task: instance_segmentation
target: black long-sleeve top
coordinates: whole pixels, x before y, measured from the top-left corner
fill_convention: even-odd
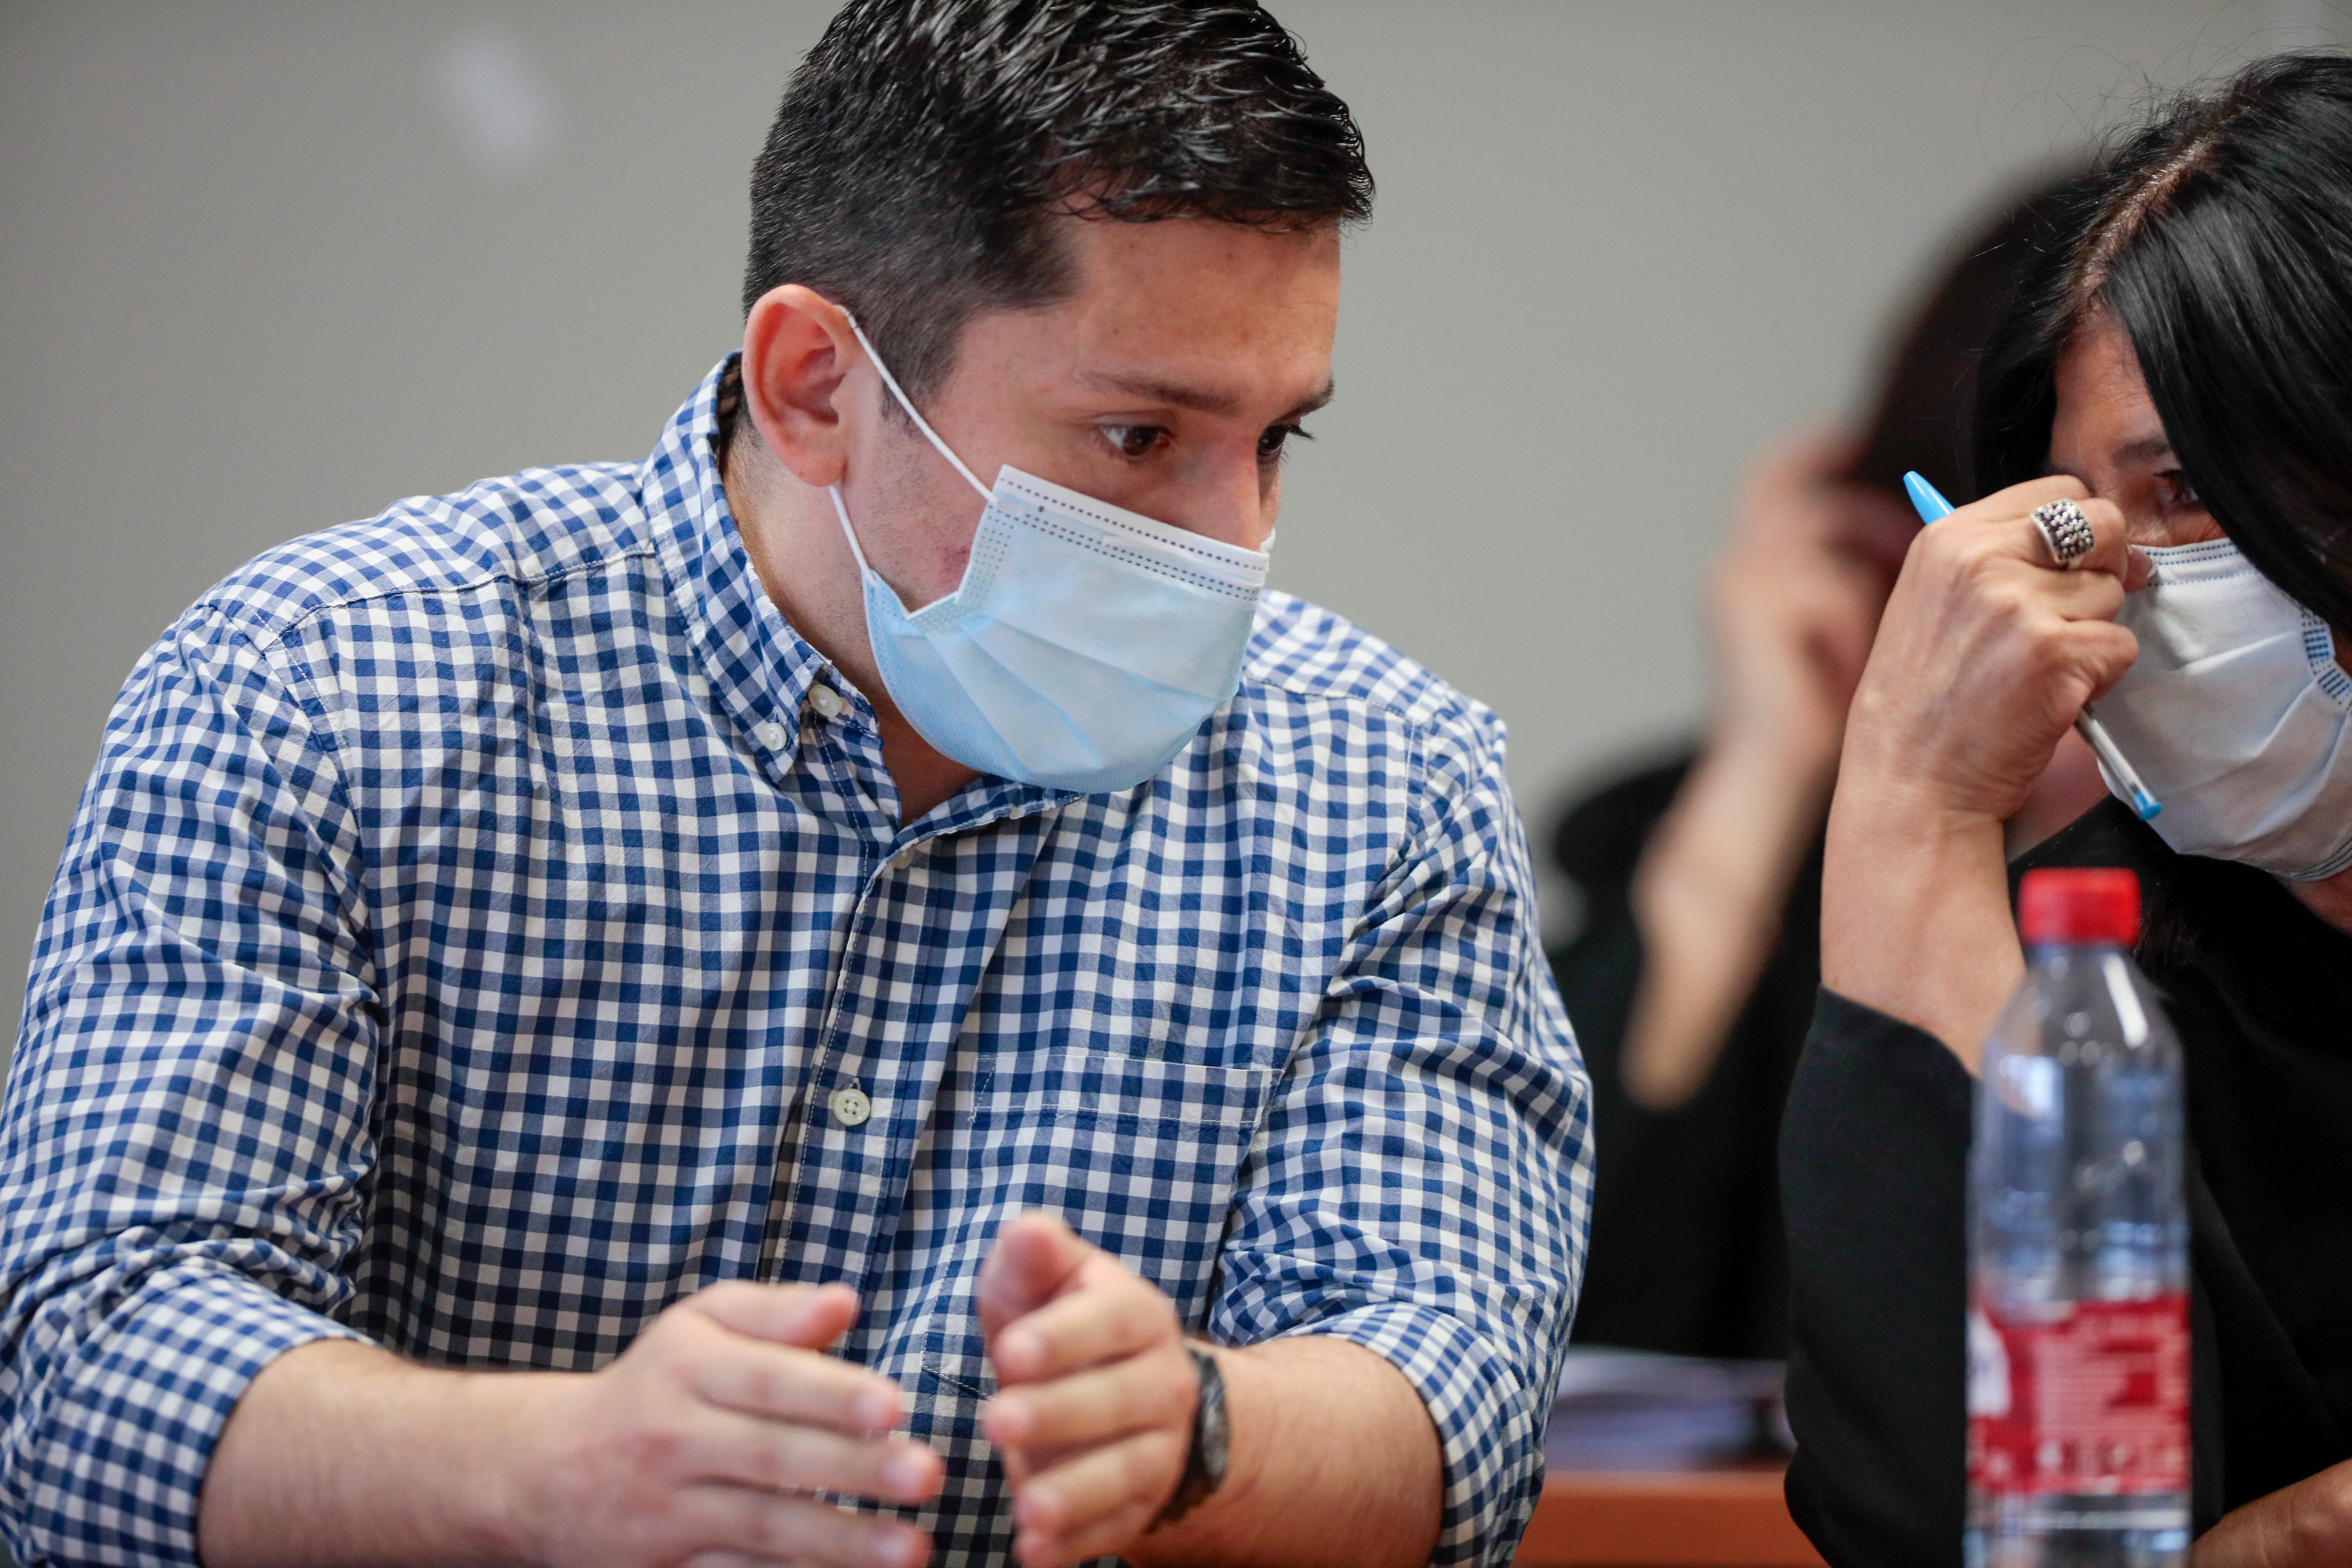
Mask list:
[[[2019,860],[2012,874],[2038,866],[2122,866],[2138,873],[2145,913],[2137,962],[2166,999],[2186,1062],[2192,1239],[2192,1481],[2195,1526],[2352,1456],[2352,941],[2311,915],[2269,875],[2238,864],[2179,856],[2113,801]],[[1964,1199],[1973,1079],[1933,1037],[1825,990],[1793,1084],[1781,1134],[1782,1188],[1793,1294],[1788,1408],[1801,1446],[1787,1483],[1793,1515],[1834,1568],[1959,1563],[1965,1496]]]

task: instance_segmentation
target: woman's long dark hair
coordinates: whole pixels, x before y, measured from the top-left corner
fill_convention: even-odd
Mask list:
[[[2017,297],[1986,346],[1973,440],[1976,485],[1986,492],[2045,472],[2059,355],[2088,314],[2105,309],[2126,331],[2183,471],[2223,531],[2265,577],[2335,626],[2352,629],[2352,58],[2299,54],[2258,61],[2212,94],[2185,98],[2125,142],[2095,174],[2054,201]]]

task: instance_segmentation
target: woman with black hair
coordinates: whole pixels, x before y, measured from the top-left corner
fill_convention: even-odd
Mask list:
[[[2198,1568],[2352,1563],[2352,686],[2336,655],[2352,635],[2352,59],[2301,56],[2263,62],[2133,136],[2066,207],[1984,361],[1975,454],[1984,498],[1925,532],[1909,552],[1851,712],[1824,861],[1822,999],[1784,1121],[1783,1176],[1794,1301],[1790,1410],[1801,1446],[1788,1487],[1797,1518],[1833,1564],[1958,1563],[1964,1498],[1964,1184],[1976,1049],[2022,973],[2008,875],[2033,865],[2125,865],[2138,873],[2147,911],[2137,960],[2166,997],[2188,1058],[2192,1271],[2194,1502]],[[2087,700],[2166,806],[2151,828],[2111,801],[2005,869],[2000,827]]]

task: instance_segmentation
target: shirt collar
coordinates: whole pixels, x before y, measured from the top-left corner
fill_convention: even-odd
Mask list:
[[[723,489],[716,447],[721,426],[718,397],[735,356],[730,354],[715,365],[672,418],[645,468],[639,500],[677,607],[702,659],[719,704],[749,738],[782,734],[782,744],[761,746],[784,768],[790,768],[800,745],[800,707],[821,677],[846,692],[851,689],[824,658],[793,628],[765,593],[748,555]]]

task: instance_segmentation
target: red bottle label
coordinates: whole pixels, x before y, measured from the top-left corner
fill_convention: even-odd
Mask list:
[[[1969,1468],[1972,1484],[1981,1492],[1999,1495],[2157,1493],[2187,1490],[2189,1478],[2189,1392],[2190,1354],[2186,1294],[2129,1301],[2086,1301],[2002,1315],[1979,1303],[1969,1317]]]

